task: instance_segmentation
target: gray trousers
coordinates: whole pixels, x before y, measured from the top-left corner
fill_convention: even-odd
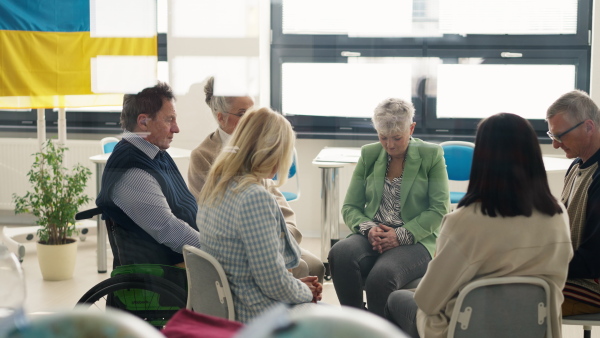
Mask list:
[[[368,311],[383,317],[388,296],[394,291],[398,290],[411,281],[423,276],[431,257],[426,248],[420,244],[401,246],[389,250],[381,254],[373,250],[365,235],[355,234],[338,242],[331,248],[328,259],[334,286],[341,305],[363,308],[363,285],[367,296]]]
[[[316,256],[307,250],[301,248],[301,259],[299,264],[296,268],[292,269],[292,273],[295,278],[300,278],[308,276],[317,276],[319,283],[323,283],[324,276],[325,272],[325,268],[321,259]]]
[[[412,338],[419,338],[419,334],[416,325],[416,316],[418,307],[414,299],[414,292],[411,290],[399,290],[390,294],[384,312],[387,319],[395,323],[404,332]]]

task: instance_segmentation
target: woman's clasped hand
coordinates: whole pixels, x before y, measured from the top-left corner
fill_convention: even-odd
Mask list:
[[[373,246],[373,250],[382,253],[388,250],[399,246],[400,244],[396,233],[392,227],[385,226],[384,224],[379,223],[377,227],[371,228],[368,234],[369,243]]]
[[[308,286],[313,295],[312,303],[317,303],[317,301],[321,301],[322,299],[322,294],[323,288],[322,284],[318,282],[318,278],[315,276],[309,276],[298,279]]]

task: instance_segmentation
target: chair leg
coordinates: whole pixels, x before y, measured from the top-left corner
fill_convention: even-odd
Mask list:
[[[590,326],[584,326],[584,338],[591,338],[591,333],[592,327]]]

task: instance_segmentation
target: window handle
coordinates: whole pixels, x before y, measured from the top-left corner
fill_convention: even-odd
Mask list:
[[[502,58],[520,58],[524,55],[521,53],[507,52],[503,52],[500,54]]]
[[[361,53],[359,52],[346,51],[342,51],[341,54],[341,56],[346,57],[360,57],[361,55]]]

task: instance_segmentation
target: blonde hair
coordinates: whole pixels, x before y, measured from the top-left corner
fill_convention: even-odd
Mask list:
[[[242,117],[229,142],[222,150],[212,166],[204,186],[199,197],[199,203],[211,205],[220,201],[223,197],[227,188],[232,181],[236,181],[238,184],[234,191],[238,191],[251,184],[258,183],[263,179],[268,178],[276,169],[278,178],[276,187],[285,183],[292,160],[295,138],[291,125],[284,117],[268,108],[261,108],[247,113]]]

